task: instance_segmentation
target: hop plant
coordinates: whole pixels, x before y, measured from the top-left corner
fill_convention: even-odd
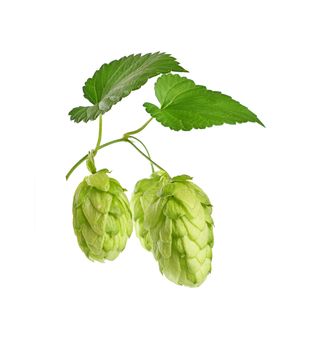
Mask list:
[[[143,179],[137,183],[132,200],[132,206],[137,234],[145,248],[153,251],[154,257],[158,261],[161,273],[165,275],[168,279],[178,284],[194,287],[199,285],[205,280],[211,269],[213,238],[213,221],[211,217],[212,207],[207,195],[196,185],[191,181],[191,177],[185,175],[169,178],[167,173],[156,173],[149,179]]]
[[[107,170],[102,170],[84,178],[77,188],[74,196],[73,205],[73,226],[80,248],[89,259],[98,261],[113,260],[123,251],[132,232],[132,218],[128,200],[124,193],[124,189],[121,186],[118,181],[112,178],[107,175]]]
[[[84,161],[92,175],[85,177],[75,192],[73,204],[73,226],[81,249],[89,259],[101,261],[115,259],[124,248],[132,230],[132,212],[137,235],[144,248],[152,252],[159,265],[161,272],[169,279],[177,284],[189,286],[199,286],[205,279],[211,270],[213,235],[212,206],[206,194],[185,175],[178,176],[171,178],[165,170],[153,160],[147,147],[137,135],[149,125],[153,120],[174,131],[183,131],[188,132],[194,129],[202,129],[225,124],[235,124],[251,122],[264,126],[260,119],[246,107],[226,94],[210,89],[176,73],[188,73],[171,54],[160,52],[129,55],[102,65],[83,85],[83,95],[88,101],[86,105],[72,108],[69,113],[70,119],[76,123],[99,121],[97,145],[74,164],[66,175],[66,180]],[[123,189],[118,182],[107,175],[107,171],[96,171],[95,158],[99,150],[120,142],[127,144],[135,149],[151,163],[152,177],[137,182],[130,206]],[[150,79],[159,75],[154,86],[157,103],[145,102],[143,106],[150,117],[143,125],[134,130],[124,133],[121,137],[102,143],[103,115],[134,91],[139,89]]]

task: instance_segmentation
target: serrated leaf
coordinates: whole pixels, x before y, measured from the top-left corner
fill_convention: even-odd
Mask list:
[[[176,131],[181,130],[189,131],[194,128],[201,129],[215,125],[243,123],[246,122],[255,122],[264,126],[254,113],[244,106],[230,97],[219,92],[209,90],[203,86],[197,85],[191,80],[177,75],[167,74],[160,77],[155,84],[155,93],[162,107],[149,103],[144,103],[144,107],[148,113],[162,124]]]
[[[94,120],[100,115],[110,110],[112,106],[128,95],[133,91],[138,89],[147,82],[148,79],[163,73],[168,73],[172,71],[179,72],[186,72],[173,57],[168,54],[157,52],[157,53],[142,55],[141,54],[128,56],[101,66],[101,68],[94,73],[93,77],[88,79],[83,87],[84,97],[88,99],[94,106],[84,107],[76,107],[69,112],[70,118],[76,122]]]

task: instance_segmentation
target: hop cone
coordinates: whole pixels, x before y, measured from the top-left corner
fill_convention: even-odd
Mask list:
[[[131,234],[132,230],[132,218],[128,200],[124,193],[124,189],[121,186],[118,181],[112,178],[107,175],[107,170],[101,170],[94,174],[84,178],[77,188],[74,196],[73,205],[73,226],[80,248],[90,260],[104,261],[105,259],[114,260],[125,247],[128,238]]]
[[[152,250],[155,257],[159,264],[160,270],[168,279],[178,284],[194,287],[199,285],[205,280],[211,269],[213,238],[213,222],[211,217],[212,207],[206,194],[198,186],[191,182],[191,177],[184,175],[175,177],[171,179],[166,175],[156,174],[148,181],[142,180],[142,184],[146,184],[148,188],[145,192],[145,186],[140,186],[144,191],[134,194],[142,193],[140,202],[146,203],[142,207],[144,214],[143,224],[137,219],[136,226],[139,235],[145,237],[145,243],[150,242]],[[144,199],[147,193],[147,201]],[[156,175],[160,178],[158,182]]]

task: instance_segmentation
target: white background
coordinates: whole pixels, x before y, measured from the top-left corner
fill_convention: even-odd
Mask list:
[[[324,207],[323,134],[323,14],[320,1],[114,1],[10,1],[0,2],[1,63],[0,68],[1,124],[0,128],[1,160],[0,345],[1,349],[183,349],[324,349],[323,328]],[[152,256],[142,249],[135,235],[131,237],[125,250],[116,261],[103,264],[89,262],[79,250],[72,228],[71,202],[75,187],[88,172],[82,165],[66,183],[64,176],[67,169],[96,143],[97,123],[73,124],[66,115],[71,108],[84,103],[81,87],[100,65],[128,54],[160,51],[171,53],[190,71],[190,77],[200,84],[229,94],[253,110],[268,127],[263,128],[255,124],[216,127],[187,133],[170,131],[153,121],[141,136],[148,145],[154,158],[173,175],[188,173],[208,193],[214,205],[215,233],[213,271],[201,288],[193,289],[177,286],[162,277]],[[110,140],[144,123],[148,117],[142,107],[144,101],[155,102],[153,80],[114,107],[104,118],[104,140]],[[97,167],[108,167],[130,194],[137,180],[149,175],[149,164],[128,145],[114,145],[98,154]]]

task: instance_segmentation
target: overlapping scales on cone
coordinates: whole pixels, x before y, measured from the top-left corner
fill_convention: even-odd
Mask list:
[[[161,171],[161,172],[154,172],[150,178],[146,178],[141,180],[136,183],[133,195],[131,199],[130,205],[132,210],[136,233],[143,247],[149,251],[152,251],[153,247],[151,238],[148,230],[144,225],[144,214],[155,197],[157,192],[162,185],[163,180],[165,180],[169,177],[166,173]]]
[[[104,261],[105,260],[114,260],[125,247],[128,239],[132,232],[132,218],[128,200],[124,193],[124,190],[117,180],[112,178],[107,175],[107,170],[102,170],[84,178],[77,188],[74,196],[73,205],[73,226],[80,248],[90,260]]]

